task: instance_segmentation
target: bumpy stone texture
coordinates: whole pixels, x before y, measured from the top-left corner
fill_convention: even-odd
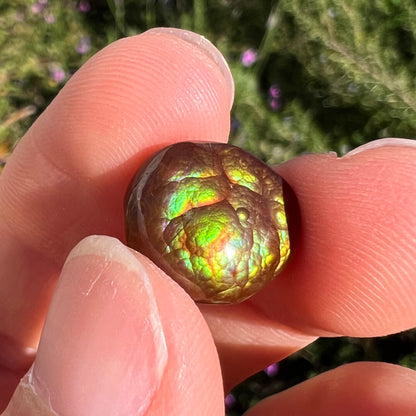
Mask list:
[[[182,142],[165,148],[150,159],[137,173],[126,195],[126,235],[128,245],[146,255],[186,290],[195,301],[210,303],[226,303],[241,302],[256,293],[275,277],[288,258],[290,249],[281,178],[270,168],[255,157],[236,147],[227,144]]]

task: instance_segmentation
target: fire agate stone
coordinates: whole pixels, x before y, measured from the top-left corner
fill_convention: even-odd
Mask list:
[[[241,149],[227,144],[182,142],[168,147],[154,155],[136,174],[127,193],[125,211],[127,244],[147,256],[185,289],[195,301],[209,303],[228,303],[241,302],[256,293],[275,277],[287,260],[290,250],[281,177],[261,161]]]

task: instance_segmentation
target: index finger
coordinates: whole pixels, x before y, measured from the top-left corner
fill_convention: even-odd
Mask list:
[[[371,143],[342,158],[331,155],[309,155],[292,160],[279,168],[280,173],[290,183],[298,198],[301,216],[301,230],[298,244],[294,247],[292,260],[282,275],[271,285],[270,290],[261,292],[253,301],[268,316],[302,332],[322,336],[344,335],[351,336],[381,336],[408,329],[416,325],[416,216],[416,141],[400,139],[386,139]]]
[[[70,249],[85,236],[92,234],[102,234],[123,238],[123,203],[125,190],[135,171],[143,160],[158,149],[175,141],[192,140],[227,141],[229,129],[229,111],[233,96],[233,87],[231,75],[220,53],[205,39],[189,32],[172,29],[159,29],[116,42],[97,54],[78,71],[24,137],[10,159],[0,179],[0,349],[7,366],[14,366],[12,357],[17,345],[36,347],[40,330],[56,278]]]

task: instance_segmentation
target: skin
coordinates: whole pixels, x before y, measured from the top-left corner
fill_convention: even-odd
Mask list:
[[[122,211],[125,189],[140,164],[157,149],[179,140],[227,142],[232,91],[226,69],[213,60],[211,54],[185,39],[182,32],[169,33],[151,32],[114,43],[93,57],[70,81],[22,139],[0,178],[0,406],[5,415],[130,415],[194,414],[223,415],[223,384],[227,390],[254,372],[297,351],[319,336],[380,336],[415,327],[416,317],[416,218],[414,214],[416,195],[416,147],[414,141],[392,140],[377,142],[341,159],[332,154],[302,156],[277,168],[297,195],[301,220],[294,221],[296,244],[291,261],[279,277],[263,291],[246,302],[234,306],[195,305],[177,285],[146,258],[124,246]],[[338,368],[265,400],[246,413],[251,416],[281,414],[312,415],[412,415],[416,406],[416,373],[409,369],[382,363],[357,363]]]

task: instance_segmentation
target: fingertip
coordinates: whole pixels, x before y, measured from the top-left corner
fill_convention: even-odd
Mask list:
[[[128,413],[146,414],[164,376],[168,358],[165,335],[149,276],[139,259],[117,240],[109,237],[91,236],[80,242],[70,254],[65,264],[48,312],[33,370],[33,385],[39,397],[59,414],[71,413],[80,415]]]
[[[279,167],[278,171],[295,192],[299,204],[300,216],[300,239],[292,248],[292,256],[286,267],[270,286],[270,290],[259,293],[252,301],[270,317],[306,333],[317,335],[381,336],[415,327],[416,309],[413,300],[415,290],[416,222],[413,209],[416,198],[416,166],[415,147],[405,140],[392,146],[391,141],[386,141],[384,146],[379,143],[368,149],[345,158],[337,158],[334,154],[301,156]]]
[[[209,58],[217,65],[226,82],[227,89],[229,93],[230,101],[230,111],[233,104],[235,91],[234,82],[229,66],[221,52],[205,37],[190,31],[181,29],[168,27],[156,27],[145,32],[149,35],[158,34],[166,34],[175,36],[192,44],[197,46],[202,51],[204,51]]]
[[[61,171],[79,178],[88,178],[105,173],[112,169],[120,169],[131,158],[136,166],[162,146],[184,140],[227,141],[230,125],[230,105],[233,93],[232,78],[224,60],[216,48],[201,36],[187,31],[162,31],[158,29],[114,42],[96,54],[80,69],[76,72],[47,109],[39,118],[27,135],[26,141],[34,141],[35,148],[19,146],[12,156],[8,167],[24,147],[33,155],[40,148],[47,163],[51,163]],[[132,169],[129,163],[126,169]],[[198,43],[197,38],[204,40]]]
[[[331,416],[335,414],[341,416],[353,415],[358,416],[386,416],[393,415],[412,416],[416,407],[416,397],[414,393],[416,386],[416,371],[407,368],[385,363],[369,362],[360,362],[342,366],[317,376],[291,388],[268,398],[262,401],[247,412],[245,416],[292,414],[310,416]]]

